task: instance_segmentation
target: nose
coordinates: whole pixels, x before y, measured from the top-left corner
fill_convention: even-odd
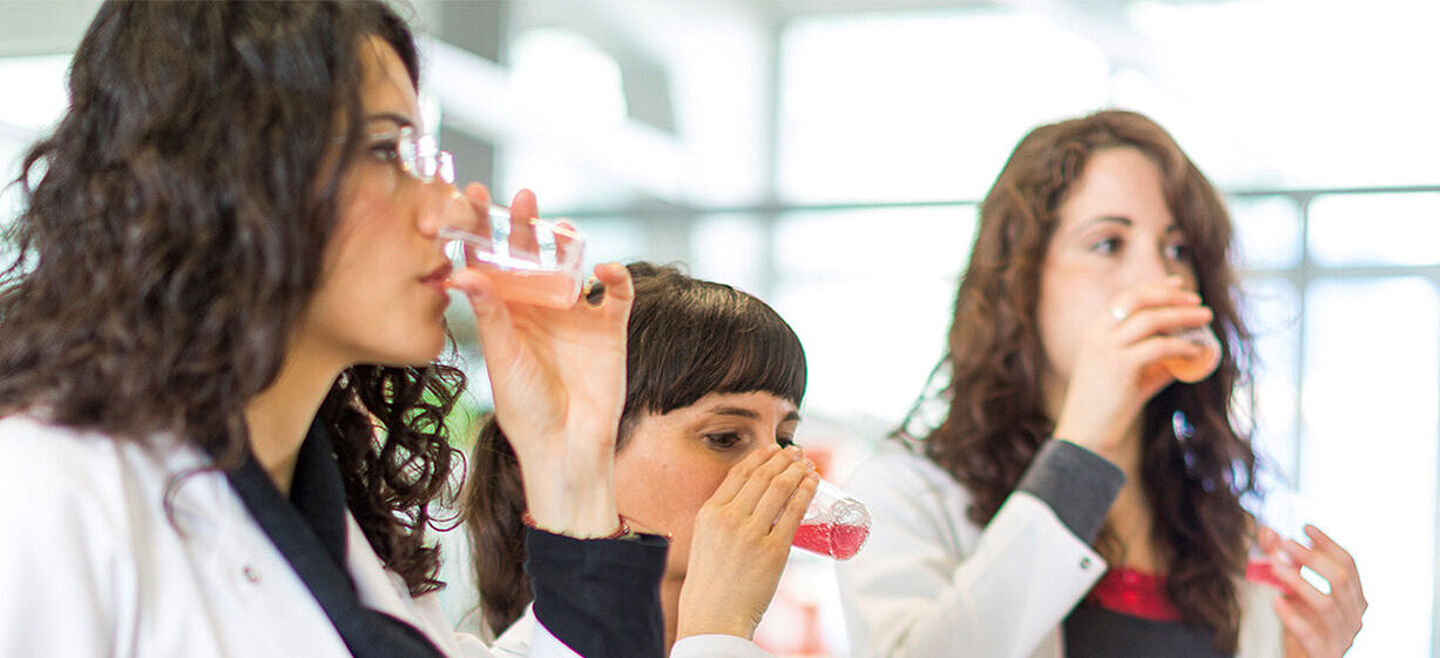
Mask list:
[[[1172,276],[1180,275],[1190,282],[1193,278],[1192,273],[1183,261],[1171,258],[1167,253],[1167,247],[1159,246],[1153,249],[1136,250],[1137,257],[1131,267],[1132,277],[1132,285],[1160,280]]]
[[[474,232],[479,223],[479,218],[470,202],[454,185],[437,180],[424,185],[421,204],[417,219],[417,227],[424,236],[433,238],[438,236],[440,229],[447,227],[457,228],[469,232]]]

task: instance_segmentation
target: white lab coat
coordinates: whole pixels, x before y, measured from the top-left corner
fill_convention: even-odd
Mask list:
[[[247,510],[222,473],[196,470],[207,462],[197,449],[158,439],[147,445],[49,425],[27,416],[0,418],[0,621],[0,655],[7,658],[112,656],[343,657],[351,655],[323,610]],[[476,638],[454,632],[442,613],[435,593],[412,599],[401,577],[385,569],[352,518],[348,518],[347,568],[363,603],[415,626],[449,656],[488,657],[493,654]],[[535,657],[577,657],[539,624],[534,627]],[[167,489],[173,493],[171,516],[163,508]]]
[[[699,635],[684,638],[676,642],[670,653],[670,658],[774,658],[774,656],[749,640],[737,636],[723,635]],[[551,641],[533,630],[540,625],[534,614],[533,605],[528,607],[525,614],[506,629],[493,645],[495,658],[526,658],[543,655],[541,643]]]
[[[1064,654],[1060,623],[1106,571],[1108,566],[1093,549],[1074,535],[1042,500],[1025,492],[1014,492],[987,527],[981,528],[968,519],[971,494],[937,465],[890,442],[855,472],[844,488],[869,508],[873,526],[865,547],[856,557],[837,568],[854,658],[923,658],[958,655],[988,658],[1061,658]],[[1243,616],[1238,655],[1244,658],[1278,657],[1283,654],[1281,625],[1270,604],[1275,591],[1245,582],[1241,590]]]

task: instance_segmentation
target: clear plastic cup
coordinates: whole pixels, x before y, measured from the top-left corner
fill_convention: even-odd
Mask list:
[[[848,560],[859,552],[869,535],[871,523],[868,511],[864,505],[828,482],[821,480],[814,497],[795,535],[792,545],[837,560]]]
[[[1306,503],[1298,494],[1285,490],[1271,490],[1261,499],[1250,499],[1245,502],[1245,507],[1251,514],[1258,526],[1267,528],[1277,534],[1281,540],[1293,540],[1308,547],[1311,543],[1305,534],[1304,527],[1309,521],[1309,514]],[[1291,589],[1274,575],[1274,571],[1277,566],[1293,568],[1290,558],[1283,552],[1268,554],[1261,548],[1257,540],[1251,547],[1247,561],[1245,580],[1269,586],[1288,593]]]
[[[1184,330],[1170,335],[1184,339],[1203,349],[1202,355],[1189,359],[1164,359],[1161,363],[1178,380],[1188,383],[1195,383],[1203,380],[1215,371],[1220,361],[1220,342],[1208,325]]]
[[[503,301],[567,310],[578,301],[584,282],[583,262],[585,239],[568,224],[535,219],[515,221],[508,208],[493,204],[489,206],[488,217],[477,217],[464,197],[455,195],[446,211],[447,225],[439,230],[439,237],[447,242],[446,251],[459,267],[468,267],[483,270],[495,284],[499,296]]]

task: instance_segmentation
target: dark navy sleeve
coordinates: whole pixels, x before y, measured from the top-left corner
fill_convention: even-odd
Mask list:
[[[1073,443],[1052,439],[1043,446],[1017,486],[1017,490],[1025,491],[1044,501],[1074,534],[1088,544],[1094,541],[1104,520],[1126,479],[1122,471],[1107,460]]]
[[[615,539],[577,539],[527,527],[526,532],[526,569],[531,579],[536,617],[556,638],[586,658],[664,658],[664,627],[659,594],[659,584],[665,568],[668,540],[657,535],[641,535],[637,538]]]

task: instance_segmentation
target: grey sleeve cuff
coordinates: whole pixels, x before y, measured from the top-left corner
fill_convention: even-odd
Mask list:
[[[1052,439],[1045,443],[1019,482],[1017,490],[1032,494],[1051,507],[1065,526],[1086,543],[1093,542],[1103,522],[1126,479],[1122,471],[1107,460],[1079,446],[1064,440]]]

